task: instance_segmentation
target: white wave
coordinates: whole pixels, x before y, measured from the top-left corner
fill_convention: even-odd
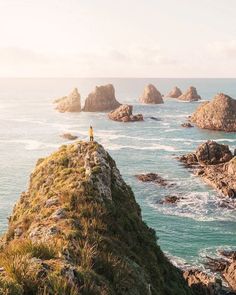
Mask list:
[[[175,204],[174,205],[153,203],[153,200],[148,200],[149,205],[153,208],[164,214],[185,217],[200,221],[213,221],[217,220],[222,221],[236,221],[236,216],[234,210],[226,208],[220,207],[221,199],[213,193],[209,192],[190,192],[181,194],[182,199]]]

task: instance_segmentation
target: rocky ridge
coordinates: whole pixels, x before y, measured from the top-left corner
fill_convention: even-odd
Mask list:
[[[70,145],[64,145],[57,151],[45,159],[40,159],[31,175],[28,190],[22,194],[9,219],[8,229],[2,240],[0,258],[0,294],[34,295],[45,295],[63,294],[74,295],[78,294],[103,295],[121,294],[132,295],[164,295],[168,294],[179,295],[193,294],[185,282],[180,271],[171,264],[158,246],[154,230],[150,229],[142,220],[140,207],[136,202],[132,191],[122,178],[114,161],[101,145],[94,142],[77,142]]]

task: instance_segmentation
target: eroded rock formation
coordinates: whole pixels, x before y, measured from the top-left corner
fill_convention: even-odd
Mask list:
[[[168,97],[171,98],[178,98],[182,95],[182,91],[180,90],[181,89],[175,86],[166,96],[168,99]]]
[[[108,115],[108,116],[111,120],[123,122],[128,122],[143,121],[143,116],[144,115],[140,114],[133,115],[133,106],[124,104],[126,105],[122,105],[113,111],[111,111]]]
[[[80,112],[81,110],[81,97],[76,87],[69,95],[58,99],[53,102],[57,104],[56,109],[60,112]]]
[[[163,99],[161,94],[154,85],[150,84],[144,88],[144,91],[142,95],[139,100],[141,103],[148,104],[160,104],[164,103]]]
[[[179,100],[188,101],[197,101],[201,99],[201,98],[200,94],[199,96],[195,87],[192,86],[188,88],[183,94],[178,97]]]

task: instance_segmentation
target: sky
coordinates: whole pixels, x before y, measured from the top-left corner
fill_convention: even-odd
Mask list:
[[[236,0],[120,0],[116,1],[108,0],[0,0],[0,77],[178,77],[236,77]]]

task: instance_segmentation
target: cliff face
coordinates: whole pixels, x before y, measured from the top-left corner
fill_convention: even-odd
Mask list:
[[[85,105],[83,109],[83,111],[88,112],[102,112],[111,111],[115,109],[120,106],[120,103],[116,100],[115,95],[115,90],[113,85],[111,84],[107,84],[109,85],[97,86],[96,86],[95,90],[89,94],[85,101]]]
[[[178,270],[170,264],[156,243],[155,232],[146,225],[142,220],[140,209],[129,186],[124,182],[114,161],[100,144],[79,142],[71,145],[64,146],[47,158],[39,160],[31,176],[28,191],[22,194],[9,220],[9,228],[2,240],[2,250],[0,256],[0,294],[62,294],[66,295],[85,294],[120,294],[145,295],[192,294]]]
[[[198,107],[191,117],[191,122],[195,123],[198,127],[206,129],[219,130],[229,132],[236,132],[236,100],[222,93],[215,96],[211,102],[205,102]]]

